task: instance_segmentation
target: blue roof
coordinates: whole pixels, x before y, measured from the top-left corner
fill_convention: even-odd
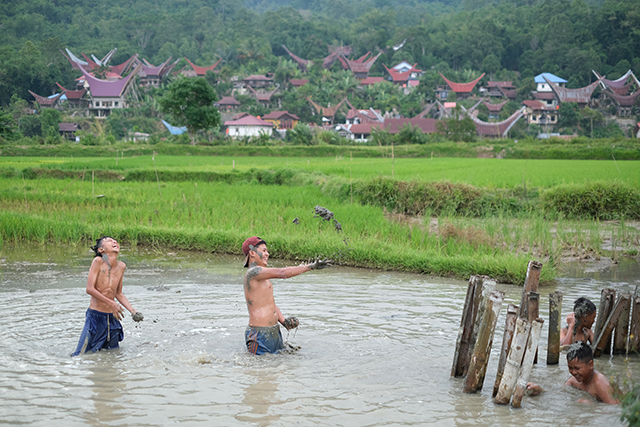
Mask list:
[[[60,96],[59,100],[61,101],[62,100],[67,100],[66,94],[62,94],[64,95]],[[60,94],[54,94],[49,96],[46,98],[52,99],[50,98],[54,98]]]
[[[162,123],[165,125],[172,135],[180,135],[187,131],[187,127],[178,127],[170,125],[169,123],[163,120],[162,119]]]
[[[543,78],[545,77],[550,81],[553,83],[567,83],[567,81],[561,78],[550,73],[542,73],[534,77],[535,84],[536,83],[546,83],[545,79]]]

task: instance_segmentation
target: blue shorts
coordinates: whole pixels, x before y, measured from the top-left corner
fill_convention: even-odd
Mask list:
[[[275,353],[284,348],[284,345],[278,324],[270,327],[254,327],[248,326],[245,331],[245,339],[248,351],[252,354],[259,355],[267,353]]]
[[[114,317],[112,313],[106,313],[94,310],[89,308],[86,313],[86,319],[76,351],[70,355],[75,356],[89,352],[95,352],[104,349],[114,349],[119,347],[119,342],[123,340],[124,336],[121,323]]]

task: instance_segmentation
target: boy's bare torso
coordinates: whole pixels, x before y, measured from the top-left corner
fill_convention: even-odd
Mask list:
[[[253,327],[265,327],[277,325],[278,317],[277,308],[273,294],[273,287],[270,279],[256,280],[254,277],[261,271],[261,267],[252,267],[246,272],[245,279],[244,292],[249,315],[249,325]]]
[[[95,289],[101,294],[113,302],[118,292],[118,289],[121,284],[125,268],[124,262],[118,261],[116,262],[116,266],[110,269],[107,263],[102,258],[96,257],[92,263],[92,268],[97,267],[98,271],[95,283]],[[113,311],[112,307],[92,296],[90,303],[90,308],[97,311],[109,313]]]

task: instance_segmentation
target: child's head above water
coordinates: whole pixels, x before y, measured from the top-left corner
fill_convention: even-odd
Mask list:
[[[582,297],[575,300],[574,305],[574,310],[576,322],[576,326],[580,323],[582,323],[582,327],[591,328],[595,320],[596,314],[596,307],[594,303],[590,300],[584,297]]]
[[[593,355],[591,347],[583,341],[577,341],[569,347],[567,355],[567,363],[570,374],[580,383],[589,382],[593,375],[594,370]]]

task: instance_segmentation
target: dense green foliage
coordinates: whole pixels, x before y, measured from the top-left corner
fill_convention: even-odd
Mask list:
[[[568,77],[570,87],[578,87],[593,81],[592,68],[614,80],[630,68],[640,75],[640,5],[636,2],[609,0],[594,2],[553,0],[529,2],[433,2],[370,0],[314,2],[298,0],[289,2],[261,1],[240,2],[228,0],[177,2],[140,0],[133,3],[116,0],[108,2],[83,1],[19,0],[0,4],[0,26],[0,105],[8,105],[12,92],[28,100],[27,88],[42,94],[49,94],[57,81],[72,86],[74,76],[59,49],[64,47],[100,57],[115,46],[119,49],[112,62],[117,65],[136,53],[157,65],[170,57],[186,57],[204,66],[223,58],[222,77],[235,70],[242,73],[272,71],[285,81],[291,72],[282,67],[282,59],[289,59],[282,44],[304,58],[315,60],[327,55],[327,44],[352,46],[356,57],[378,49],[384,51],[371,72],[383,76],[384,66],[404,60],[417,63],[423,69],[478,70],[469,73],[485,72],[495,77],[518,81],[515,70],[525,79],[544,71]],[[404,42],[398,51],[389,48]],[[460,73],[460,81],[470,81]]]

